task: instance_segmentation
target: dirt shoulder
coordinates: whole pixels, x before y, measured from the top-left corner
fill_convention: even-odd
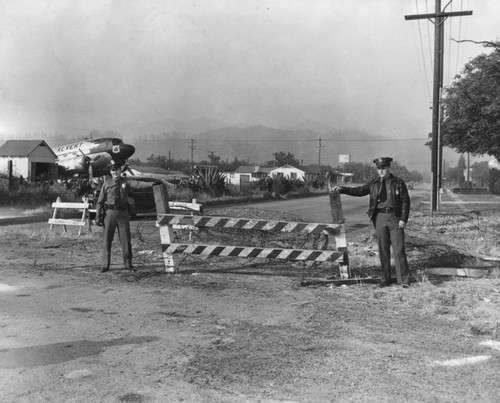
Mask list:
[[[469,262],[486,248],[468,252],[459,227],[472,232],[466,211],[460,215],[442,215],[444,232],[435,221],[431,227],[424,212],[415,212],[413,226],[408,230],[409,251],[415,282],[409,291],[394,287],[383,290],[371,285],[301,287],[301,280],[313,276],[324,278],[337,276],[336,268],[252,260],[189,258],[183,261],[179,275],[166,274],[159,252],[159,230],[150,222],[135,222],[133,245],[138,272],[124,271],[116,264],[108,274],[99,273],[100,231],[78,237],[48,231],[45,223],[2,228],[0,299],[0,395],[3,402],[61,401],[197,401],[201,402],[292,401],[322,402],[327,401],[496,401],[500,391],[496,378],[500,369],[500,337],[493,313],[500,310],[500,282],[499,278],[431,280],[425,276],[425,269],[436,263],[441,264],[456,255]],[[377,274],[377,255],[370,229],[348,240],[354,274],[364,277]],[[494,221],[485,210],[474,216],[484,241],[496,234],[496,227],[481,228],[482,223]],[[272,213],[241,208],[237,211],[223,210],[224,214],[265,216]],[[463,247],[459,249],[443,235],[453,229],[452,239]],[[241,238],[240,233],[223,233],[219,237]],[[297,241],[286,237],[276,241],[286,245]],[[277,212],[268,219],[287,219],[286,215]],[[120,252],[115,244],[114,262],[118,262]],[[270,242],[265,239],[255,239],[259,245]]]

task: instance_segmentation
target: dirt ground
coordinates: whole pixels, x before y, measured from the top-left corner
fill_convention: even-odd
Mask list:
[[[111,272],[99,273],[101,229],[77,237],[74,232],[49,231],[46,223],[17,225],[0,228],[3,237],[0,252],[0,397],[2,402],[321,402],[329,401],[372,402],[397,401],[420,402],[497,402],[500,395],[500,334],[497,323],[481,319],[479,307],[498,311],[500,303],[500,280],[497,276],[480,279],[429,279],[424,271],[433,264],[473,262],[475,257],[462,252],[463,242],[453,245],[444,241],[449,222],[439,227],[426,225],[425,214],[416,212],[408,230],[408,250],[414,281],[410,290],[394,286],[383,290],[372,284],[303,286],[304,279],[337,277],[336,265],[312,265],[256,260],[189,257],[182,261],[178,274],[167,274],[162,262],[159,232],[152,222],[138,221],[132,225],[135,272],[122,269],[116,240]],[[360,277],[377,276],[377,251],[370,227],[348,238],[353,275]],[[241,208],[226,208],[208,213],[285,220],[287,215]],[[279,239],[253,239],[257,244],[304,245],[318,240],[299,241],[286,236]],[[243,240],[244,234],[228,232],[204,235],[211,240]],[[480,236],[497,236],[496,229]]]

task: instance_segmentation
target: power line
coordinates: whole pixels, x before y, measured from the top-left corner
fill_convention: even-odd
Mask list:
[[[239,140],[217,139],[192,139],[189,141],[201,143],[206,142],[212,143],[212,142],[235,143],[279,143],[293,141],[301,143],[304,142],[318,142],[318,139],[301,139],[299,140],[283,138],[283,139],[252,140]],[[392,138],[373,139],[358,139],[320,138],[321,142],[396,142],[419,141],[428,141],[428,138],[400,138],[396,139]],[[175,141],[185,142],[187,139],[175,139],[163,138],[161,139],[153,139],[141,140],[145,142],[152,141],[166,141],[170,142]],[[193,144],[188,148],[195,147],[192,149],[197,149]]]
[[[458,72],[459,70],[458,66],[459,62],[459,57],[461,48],[461,44],[462,43],[458,42],[457,47],[456,66],[455,71]],[[460,16],[459,21],[458,37],[459,41],[461,39],[462,31],[462,19]],[[463,0],[461,0],[461,4],[460,9],[463,10]]]
[[[424,91],[429,103],[431,102],[431,94],[429,86],[429,80],[427,70],[427,65],[425,56],[424,51],[423,37],[422,32],[420,21],[417,21],[418,35],[419,44],[417,40],[414,27],[412,24],[413,29],[413,33],[414,43],[417,53],[417,62],[419,65],[419,73],[423,68],[424,78],[424,86],[423,84]],[[416,12],[419,13],[418,1],[419,0],[415,0]],[[418,55],[420,49],[420,53],[421,61]],[[410,9],[411,7],[411,0],[410,0]]]
[[[452,31],[453,19],[451,19],[448,25],[449,29],[448,40],[448,50],[447,54],[448,58],[447,67],[447,73],[446,75],[447,85],[450,81],[450,77],[451,57],[451,35]],[[446,6],[450,5],[450,10],[453,11],[453,3],[452,1]]]

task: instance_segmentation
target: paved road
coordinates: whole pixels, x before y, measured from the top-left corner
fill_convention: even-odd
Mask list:
[[[330,204],[329,195],[316,197],[275,201],[251,204],[247,206],[267,210],[280,211],[297,215],[311,222],[326,223],[332,222],[332,218]],[[341,198],[344,217],[346,220],[346,228],[347,232],[369,225],[369,220],[366,214],[368,199],[364,198],[350,197],[342,195]]]
[[[245,206],[274,211],[280,211],[294,214],[311,222],[326,223],[332,222],[329,195],[315,197],[263,202],[250,204]],[[353,197],[341,195],[342,206],[345,220],[347,233],[367,227],[371,224],[366,213],[368,206],[368,197]],[[8,225],[34,222],[47,221],[50,215],[49,213],[32,216],[23,216],[10,212],[10,214],[0,215],[0,225]],[[416,205],[428,193],[427,189],[410,190],[412,205]],[[154,223],[154,219],[152,219],[152,226]]]
[[[310,198],[283,200],[272,202],[255,203],[247,206],[266,210],[281,211],[297,215],[303,217],[311,222],[332,222],[332,217],[330,208],[329,195]],[[368,197],[354,197],[341,195],[342,207],[346,224],[346,231],[347,233],[364,228],[371,225],[366,212],[368,208]],[[426,195],[427,189],[417,189],[415,190],[410,190],[410,196],[412,205],[417,205]]]

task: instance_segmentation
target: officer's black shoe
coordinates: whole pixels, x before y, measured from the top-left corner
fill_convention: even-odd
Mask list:
[[[407,289],[411,287],[409,283],[403,283],[402,286],[402,288]]]
[[[382,288],[391,286],[391,283],[382,281],[382,283],[381,281],[378,285],[378,287]]]
[[[103,267],[102,267],[100,271],[103,273],[104,273],[109,271],[109,267],[105,267],[107,266]]]

